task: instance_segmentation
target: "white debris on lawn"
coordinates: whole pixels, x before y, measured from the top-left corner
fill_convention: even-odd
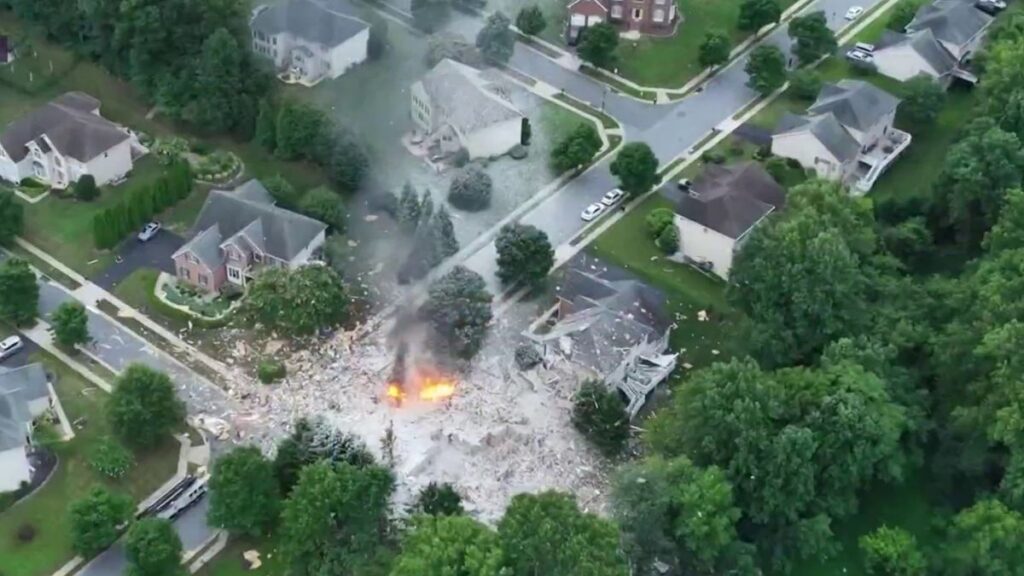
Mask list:
[[[514,494],[554,489],[575,493],[582,508],[605,513],[608,477],[602,460],[571,425],[572,396],[579,385],[566,367],[523,375],[514,366],[510,346],[493,336],[468,373],[458,375],[456,395],[442,404],[408,401],[398,408],[383,398],[395,351],[373,336],[357,342],[346,332],[318,349],[297,352],[288,362],[288,379],[270,387],[249,378],[236,378],[236,386],[230,391],[264,428],[287,429],[300,416],[323,415],[341,429],[362,437],[367,445],[383,462],[382,440],[388,427],[393,425],[397,504],[402,510],[428,482],[451,482],[464,497],[466,509],[484,521],[497,521]],[[270,448],[268,437],[263,448]]]

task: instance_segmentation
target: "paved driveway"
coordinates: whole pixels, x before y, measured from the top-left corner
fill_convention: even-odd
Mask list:
[[[170,256],[185,243],[185,239],[174,233],[164,229],[148,242],[140,242],[133,236],[120,245],[118,255],[121,261],[114,263],[91,279],[96,284],[110,291],[117,284],[136,270],[142,268],[152,268],[174,274],[174,266]]]

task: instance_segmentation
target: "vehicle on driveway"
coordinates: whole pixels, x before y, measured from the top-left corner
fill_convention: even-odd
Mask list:
[[[980,0],[975,3],[975,7],[988,14],[994,16],[1006,9],[1007,5],[1003,0]]]
[[[5,360],[15,354],[22,349],[24,345],[20,337],[16,335],[13,335],[0,342],[0,361]]]
[[[606,193],[602,198],[600,202],[606,206],[610,207],[622,199],[624,195],[622,191],[618,189],[616,189]]]
[[[684,178],[677,181],[677,186],[680,190],[688,192],[692,189],[692,182],[689,178]]]
[[[847,59],[859,63],[873,63],[873,58],[872,54],[855,49],[854,49],[847,52],[846,55]]]
[[[146,242],[154,238],[161,228],[161,223],[153,221],[144,225],[137,237],[140,242]]]
[[[581,217],[583,221],[589,222],[593,220],[605,210],[605,205],[599,201],[590,205],[582,212]]]
[[[849,8],[845,15],[845,20],[851,21],[857,18],[864,12],[864,8],[860,6],[854,6]]]

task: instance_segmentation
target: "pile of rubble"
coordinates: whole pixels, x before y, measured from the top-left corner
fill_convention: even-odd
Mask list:
[[[497,520],[515,493],[555,489],[576,493],[582,508],[603,513],[606,505],[607,475],[600,458],[570,424],[572,397],[578,387],[577,376],[567,363],[521,371],[515,367],[512,351],[504,335],[494,334],[469,371],[457,376],[457,394],[442,403],[411,400],[398,406],[386,399],[385,393],[395,351],[380,338],[368,337],[359,341],[348,332],[314,349],[297,352],[287,361],[288,373],[286,380],[268,387],[238,372],[229,392],[249,414],[235,418],[250,424],[249,429],[281,431],[254,439],[271,451],[275,441],[298,417],[322,415],[343,430],[361,436],[369,448],[385,462],[390,456],[399,484],[397,499],[402,508],[429,482],[451,482],[464,497],[467,510],[485,521]],[[394,440],[387,449],[383,444],[390,428]]]

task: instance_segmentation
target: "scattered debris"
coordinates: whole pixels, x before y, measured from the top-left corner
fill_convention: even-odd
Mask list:
[[[248,562],[248,570],[253,571],[259,569],[262,565],[259,551],[252,549],[243,552],[242,556],[245,561]]]

